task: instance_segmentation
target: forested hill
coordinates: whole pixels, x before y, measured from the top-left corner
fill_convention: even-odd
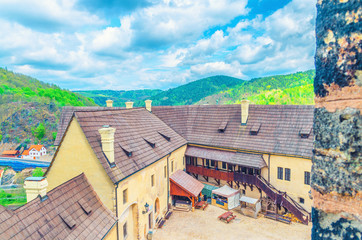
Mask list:
[[[57,130],[57,126],[62,106],[91,106],[96,105],[93,100],[67,90],[62,89],[54,85],[48,84],[22,74],[14,73],[3,68],[0,68],[0,143],[4,143],[11,142],[19,144],[26,144],[43,143],[48,146],[52,144],[54,135]]]
[[[190,105],[195,103],[208,96],[216,93],[221,91],[225,91],[231,89],[236,86],[244,82],[244,80],[239,79],[231,77],[225,76],[219,75],[221,76],[216,76],[205,78],[185,84],[175,88],[164,91],[150,98],[153,102],[151,103],[158,106],[161,105]],[[140,103],[136,104],[140,106]]]
[[[126,101],[131,101],[135,102],[134,106],[139,107],[144,106],[143,101],[150,98],[155,95],[159,94],[163,90],[154,89],[150,90],[149,88],[144,90],[132,90],[128,91],[122,90],[116,91],[118,90],[93,90],[79,91],[75,91],[75,92],[87,97],[92,98],[96,104],[101,106],[105,106],[108,99],[113,100],[113,106],[119,107],[124,107]]]
[[[272,76],[268,77],[256,78],[249,81],[245,81],[238,85],[225,91],[221,91],[215,94],[206,97],[195,104],[228,104],[239,103],[243,99],[247,99],[251,101],[251,103],[258,104],[314,104],[313,80],[315,75],[315,70],[307,70],[309,71],[299,72],[293,74]]]

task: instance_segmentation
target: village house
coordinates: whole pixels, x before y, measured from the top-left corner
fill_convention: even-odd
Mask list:
[[[44,145],[31,145],[29,148],[29,149],[23,151],[22,156],[23,159],[38,159],[42,156],[45,156],[47,154],[47,150]]]
[[[178,173],[172,180],[172,175],[178,170],[184,170],[195,178],[208,184],[220,187],[226,185],[239,190],[243,196],[269,199],[277,208],[291,212],[302,222],[306,224],[310,221],[311,198],[309,199],[311,162],[313,138],[312,124],[313,120],[313,106],[285,106],[271,105],[267,106],[249,105],[248,100],[236,105],[171,106],[151,107],[151,102],[146,100],[146,108],[132,108],[132,103],[126,103],[126,108],[113,108],[108,101],[109,107],[63,108],[59,129],[55,144],[59,146],[49,169],[46,174],[51,189],[83,172],[106,207],[115,213],[118,219],[118,239],[144,239],[149,231],[156,227],[158,220],[165,215],[172,200],[169,182],[177,184],[176,179],[185,178]],[[199,191],[183,191],[193,199],[197,198]]]
[[[51,190],[47,193],[47,180],[42,177],[30,177],[25,180],[25,187],[27,194],[27,204],[15,210],[10,210],[0,205],[0,239],[14,240],[35,239],[116,239],[116,228],[117,218],[109,209],[104,206],[90,184],[84,174],[80,174]]]
[[[16,157],[20,154],[18,150],[6,150],[2,152],[1,157],[12,157],[12,158]]]

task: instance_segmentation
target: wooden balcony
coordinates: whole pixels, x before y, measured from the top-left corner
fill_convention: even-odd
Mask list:
[[[232,172],[223,171],[209,168],[205,168],[201,166],[198,166],[186,165],[186,170],[187,172],[195,174],[213,178],[215,179],[222,180],[230,182],[234,181],[234,173]]]

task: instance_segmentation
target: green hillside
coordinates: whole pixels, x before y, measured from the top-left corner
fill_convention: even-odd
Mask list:
[[[110,99],[114,101],[113,105],[116,106],[125,107],[124,103],[127,101],[131,101],[135,102],[135,107],[144,106],[144,105],[143,101],[162,92],[162,90],[155,89],[155,90],[146,89],[144,90],[136,90],[126,91],[122,90],[118,91],[114,90],[98,90],[78,91],[74,91],[74,92],[93,99],[95,103],[101,106],[105,106],[106,104],[106,100]],[[142,105],[137,105],[140,104]]]
[[[203,98],[221,91],[225,91],[231,89],[235,86],[240,84],[245,81],[236,78],[225,76],[213,76],[188,83],[175,88],[164,91],[152,97],[151,98],[153,105],[190,105],[195,103],[199,101]]]
[[[249,81],[246,81],[225,91],[221,91],[215,94],[206,97],[195,104],[228,104],[239,103],[243,99],[247,99],[256,104],[314,104],[313,81],[315,74],[315,70],[308,70],[308,71],[285,75],[279,75],[253,79]]]
[[[96,105],[93,100],[67,90],[62,89],[54,85],[44,83],[38,80],[22,74],[14,73],[3,68],[0,68],[0,143],[33,144],[42,143],[48,146],[52,144],[55,133],[56,132],[62,106],[92,106]]]

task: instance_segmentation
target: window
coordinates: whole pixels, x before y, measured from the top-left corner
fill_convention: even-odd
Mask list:
[[[285,168],[285,179],[286,181],[290,181],[291,170],[289,168]]]
[[[164,178],[168,177],[167,176],[167,168],[168,167],[164,166]]]
[[[278,166],[278,170],[277,177],[278,179],[283,180],[283,168],[279,167]]]
[[[206,161],[206,166],[209,167],[209,159],[204,159],[206,160],[205,163]]]
[[[228,165],[228,170],[233,171],[233,165],[229,164]]]
[[[186,156],[186,164],[189,165],[191,164],[191,158],[188,156]]]
[[[304,202],[304,198],[299,198],[299,203],[304,204],[305,200]]]
[[[183,157],[183,164],[185,167],[185,157]]]
[[[175,162],[171,161],[171,172],[173,172],[174,166],[173,168],[173,163]]]
[[[248,168],[248,173],[249,175],[253,175],[253,168]]]
[[[123,226],[123,235],[124,239],[126,239],[128,235],[127,232],[127,222],[125,222]]]
[[[242,193],[244,196],[246,192],[243,188]]]
[[[126,204],[128,201],[128,189],[124,189],[126,190],[123,190],[123,204]]]
[[[306,171],[304,173],[304,184],[309,185],[310,185],[310,172]]]
[[[153,188],[154,184],[154,175],[155,174],[151,175],[151,185]]]
[[[222,168],[225,169],[227,168],[227,166],[225,162],[222,162]]]
[[[215,161],[214,160],[210,160],[211,162],[211,166],[214,167],[215,165]]]

